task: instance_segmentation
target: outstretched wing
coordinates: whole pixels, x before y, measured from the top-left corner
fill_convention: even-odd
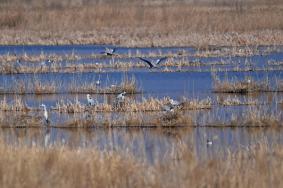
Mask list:
[[[148,60],[141,57],[139,57],[139,59],[147,63],[150,67],[151,68],[155,66],[152,64],[153,63]]]
[[[115,54],[114,53],[116,50],[116,48],[106,48],[106,54],[111,56]]]
[[[156,65],[157,65],[163,61],[167,59],[167,57],[162,57],[164,58],[161,58],[156,61]]]

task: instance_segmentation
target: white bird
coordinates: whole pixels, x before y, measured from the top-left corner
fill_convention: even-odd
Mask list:
[[[148,68],[157,68],[159,64],[163,61],[167,59],[167,57],[164,57],[156,60],[156,62],[153,62],[147,59],[140,57],[139,58],[139,59],[147,63],[150,67]]]
[[[170,99],[169,101],[172,106],[175,107],[179,106],[181,103],[180,102],[176,100]]]
[[[100,86],[101,83],[100,78],[100,74],[98,80],[96,80],[96,86]]]
[[[93,106],[95,105],[95,100],[90,97],[90,94],[87,94],[87,99],[88,105]]]
[[[44,111],[44,115],[43,113],[45,121],[48,125],[50,122],[48,118],[48,114],[47,109],[45,104],[41,104],[40,106],[43,107]]]
[[[105,51],[101,52],[103,54],[110,56],[115,55],[116,48],[106,48]]]
[[[124,101],[125,99],[126,92],[125,91],[117,95],[116,99],[119,101]]]
[[[164,111],[169,112],[173,112],[174,111],[174,107],[173,109],[172,106],[165,105],[162,107]]]
[[[54,63],[54,61],[50,59],[49,60],[48,58],[47,63]]]
[[[207,139],[207,145],[212,145],[213,144],[211,140]]]

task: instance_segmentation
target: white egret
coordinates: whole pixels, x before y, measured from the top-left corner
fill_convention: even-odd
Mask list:
[[[139,58],[139,59],[147,63],[150,67],[149,66],[150,70],[152,68],[157,68],[159,64],[163,61],[167,59],[167,57],[164,57],[156,60],[156,62],[153,62],[147,59],[140,57]]]
[[[44,112],[43,116],[44,114],[45,123],[49,124],[50,122],[48,118],[48,114],[47,109],[45,104],[42,104],[39,106],[43,107],[44,111]]]
[[[89,96],[91,95],[89,94],[87,94],[87,99],[88,105],[93,106],[95,105],[95,100]]]
[[[96,80],[96,86],[100,86],[101,83],[100,78],[100,74],[98,80]]]
[[[212,145],[213,144],[212,140],[207,139],[207,145]]]
[[[176,107],[180,105],[181,103],[180,102],[176,100],[170,99],[169,101],[172,106]]]
[[[126,92],[125,91],[117,95],[117,97],[116,97],[118,101],[124,101],[125,99]]]

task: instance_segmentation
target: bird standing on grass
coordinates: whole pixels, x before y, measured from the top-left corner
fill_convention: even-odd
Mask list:
[[[172,106],[165,105],[161,107],[163,108],[162,109],[167,112],[169,113],[170,112],[174,112],[174,108],[170,107]]]
[[[48,118],[48,114],[47,109],[45,104],[42,104],[39,106],[43,107],[44,111],[44,112],[43,116],[44,114],[45,123],[47,124],[51,123],[50,122]]]
[[[94,106],[95,104],[95,100],[89,96],[91,95],[89,94],[87,94],[87,101],[89,106]]]
[[[149,65],[150,67],[149,66],[150,70],[152,68],[158,68],[158,65],[163,61],[167,59],[167,57],[164,57],[156,60],[156,62],[153,62],[147,59],[140,57],[138,58],[143,61]]]
[[[120,102],[123,102],[125,99],[126,92],[125,91],[117,95],[116,99]]]
[[[181,103],[180,102],[176,100],[170,99],[169,101],[172,106],[175,107],[179,106]]]
[[[183,107],[182,106],[183,103],[180,103],[179,101],[171,99],[169,99],[169,104],[168,104],[164,106],[163,105],[163,109],[167,112],[172,112],[177,108]]]

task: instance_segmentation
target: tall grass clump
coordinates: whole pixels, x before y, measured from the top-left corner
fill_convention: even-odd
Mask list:
[[[237,93],[244,94],[256,92],[274,92],[281,91],[277,89],[279,88],[273,88],[270,86],[270,82],[268,79],[261,81],[254,81],[254,80],[250,78],[246,78],[245,80],[241,81],[236,81],[225,79],[227,80],[220,80],[219,78],[215,77],[214,76],[213,83],[213,91],[217,93]]]

